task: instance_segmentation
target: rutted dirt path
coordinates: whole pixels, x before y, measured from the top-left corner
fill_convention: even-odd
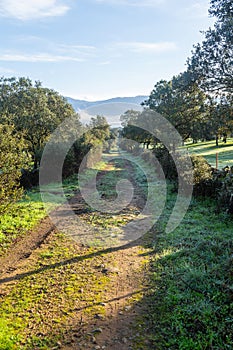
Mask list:
[[[30,234],[15,242],[7,255],[0,259],[0,297],[5,313],[10,302],[15,304],[10,319],[13,324],[22,321],[22,326],[18,326],[21,339],[15,348],[28,349],[111,349],[121,350],[138,349],[146,349],[146,329],[141,329],[141,317],[146,311],[141,300],[149,288],[147,273],[150,249],[145,247],[150,241],[150,237],[144,238],[123,246],[110,248],[94,248],[81,245],[58,233],[49,218],[45,218]],[[123,216],[142,210],[145,198],[138,185],[134,182],[135,192],[134,197]],[[94,214],[85,212],[85,204],[79,192],[70,202],[75,209],[79,206],[79,213],[83,213],[84,218]],[[133,181],[133,168],[128,162],[124,166],[128,174],[129,179]],[[105,172],[101,172],[98,178],[102,180]],[[20,297],[22,302],[26,300],[23,307],[19,302]],[[141,343],[139,347],[135,347],[137,343]]]
[[[48,236],[56,229],[54,224],[51,221],[49,217],[47,217],[41,221],[37,226],[37,227],[30,231],[24,237],[20,237],[16,239],[11,247],[9,252],[0,258],[0,272],[2,276],[8,273],[16,270],[19,262],[29,257],[35,249],[39,248],[43,243]]]

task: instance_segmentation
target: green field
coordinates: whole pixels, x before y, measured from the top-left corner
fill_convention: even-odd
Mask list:
[[[218,153],[218,168],[220,169],[228,165],[228,166],[232,166],[233,164],[233,138],[228,138],[227,143],[219,142],[219,146],[216,146],[215,141],[216,140],[205,142],[201,142],[193,144],[191,143],[187,143],[186,146],[190,154],[202,155],[206,158],[208,162],[211,166],[216,167],[216,153]]]

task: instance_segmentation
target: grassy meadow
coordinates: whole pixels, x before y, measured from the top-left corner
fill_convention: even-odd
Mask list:
[[[193,154],[200,155],[206,158],[206,159],[211,166],[216,167],[216,153],[218,153],[218,168],[220,169],[226,166],[232,166],[233,164],[233,138],[228,138],[227,143],[223,143],[220,139],[219,144],[219,146],[216,146],[215,140],[210,141],[206,142],[199,142],[194,144],[192,143],[188,143],[185,145],[187,148],[190,154]]]

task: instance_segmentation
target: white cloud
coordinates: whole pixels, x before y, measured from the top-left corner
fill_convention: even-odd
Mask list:
[[[87,45],[76,43],[65,43],[65,44],[54,41],[48,38],[38,37],[40,36],[27,35],[25,36],[17,35],[14,39],[17,44],[20,41],[28,50],[28,47],[36,47],[38,52],[48,52],[59,55],[71,56],[80,57],[85,57],[85,58],[94,56],[96,51],[96,47],[92,45]]]
[[[9,53],[7,54],[0,54],[0,61],[15,62],[29,62],[34,63],[39,62],[43,63],[44,62],[63,62],[67,61],[82,62],[85,60],[74,56],[56,55],[46,53],[30,54],[13,53]]]
[[[6,0],[0,0],[0,15],[6,17],[12,17],[21,20],[39,19],[40,18],[47,17],[60,16],[65,14],[69,10],[68,6],[64,4],[64,0]]]
[[[164,3],[167,0],[96,0],[97,2],[102,3],[118,5],[136,6],[139,7],[154,7]]]
[[[176,43],[172,42],[160,42],[156,43],[140,42],[122,42],[115,45],[119,48],[121,48],[137,53],[160,53],[164,52],[173,51],[177,49]]]
[[[51,47],[54,47],[54,50],[61,53],[68,53],[71,55],[81,55],[85,57],[93,57],[95,54],[96,48],[95,46],[85,45],[79,45],[65,44],[61,44],[55,45],[57,44],[51,44]]]
[[[196,19],[207,18],[208,16],[209,3],[207,2],[204,3],[199,1],[195,1],[194,3],[187,7],[186,7],[179,11],[179,15],[180,13],[184,18],[191,19],[189,18]]]

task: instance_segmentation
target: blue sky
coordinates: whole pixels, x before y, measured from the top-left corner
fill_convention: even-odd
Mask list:
[[[191,51],[193,44],[202,41],[200,30],[205,30],[213,23],[213,19],[208,18],[209,0],[20,0],[0,0],[0,76],[27,76],[34,80],[41,80],[44,86],[55,89],[65,96],[84,99],[95,100],[120,96],[132,96],[142,94],[148,95],[157,81],[161,79],[169,79],[185,69],[185,62]]]

